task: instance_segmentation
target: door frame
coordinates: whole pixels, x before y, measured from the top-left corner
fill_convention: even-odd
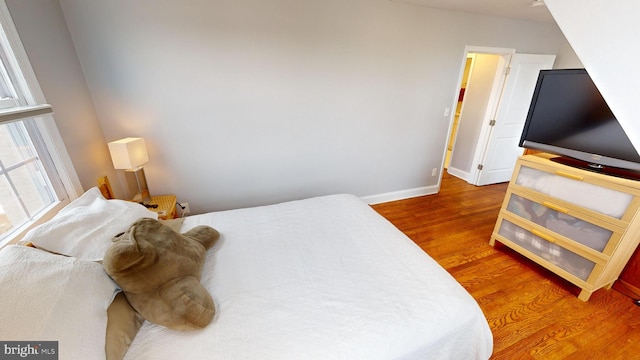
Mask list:
[[[488,123],[497,111],[497,107],[503,90],[506,77],[505,70],[509,65],[512,57],[516,52],[516,49],[467,45],[463,54],[458,79],[457,85],[453,99],[452,109],[456,109],[459,92],[462,85],[466,60],[470,53],[476,53],[497,55],[501,57],[500,62],[495,74],[494,81],[483,121]],[[490,127],[483,126],[480,133],[474,154],[471,168],[468,174],[464,180],[473,184],[477,179],[479,175],[479,170],[472,164],[479,164],[484,157],[484,152],[486,149],[490,133]],[[447,134],[447,143],[453,129],[454,113],[450,118],[449,128]],[[447,151],[447,145],[445,145],[441,169],[444,169],[445,160]],[[452,158],[456,147],[456,139],[454,139],[454,144],[452,148]],[[463,174],[452,173],[447,170],[450,174],[459,177]],[[444,171],[441,171],[441,179]],[[464,112],[464,104],[462,110]]]
[[[500,61],[494,77],[494,81],[483,122],[483,124],[488,124],[491,120],[496,118],[500,101],[503,95],[503,92],[508,74],[506,70],[509,68],[512,58],[515,53],[515,48],[513,52],[493,54],[501,56]],[[492,128],[491,126],[482,126],[474,154],[468,182],[472,184],[477,184],[480,174],[477,164],[481,164],[484,160],[490,139]]]

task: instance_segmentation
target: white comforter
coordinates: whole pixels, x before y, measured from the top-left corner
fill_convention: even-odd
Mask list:
[[[356,197],[348,195],[336,195],[261,207],[211,213],[185,218],[182,231],[201,224],[211,225],[220,231],[222,239],[209,251],[203,272],[202,282],[212,295],[217,307],[216,318],[207,328],[193,332],[174,331],[145,322],[130,348],[126,359],[458,359],[488,359],[492,351],[492,336],[486,320],[476,302],[450,275],[408,238]]]

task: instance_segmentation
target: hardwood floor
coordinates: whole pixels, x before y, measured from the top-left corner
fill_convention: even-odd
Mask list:
[[[640,308],[621,292],[631,294],[617,284],[612,290],[597,290],[586,303],[576,299],[580,289],[502,245],[490,246],[489,241],[507,185],[503,184],[476,187],[445,173],[440,194],[375,205],[372,207],[406,234],[457,279],[477,301],[485,314],[494,336],[494,351],[492,359],[640,359]]]

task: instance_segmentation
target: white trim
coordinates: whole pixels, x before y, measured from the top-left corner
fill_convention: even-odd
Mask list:
[[[0,111],[0,123],[8,122],[52,113],[53,112],[50,105],[46,104],[40,104],[42,105],[24,106],[14,107],[2,109]]]
[[[465,47],[465,57],[469,52],[474,53],[493,54],[502,55],[512,55],[516,53],[516,49],[510,48],[490,47],[469,45]]]
[[[443,154],[441,159],[440,174],[437,185],[439,187],[441,187],[444,170],[453,175],[445,165],[448,149],[449,142],[451,135],[457,111],[456,111],[458,103],[460,89],[461,89],[467,61],[470,57],[472,61],[467,79],[471,77],[473,70],[475,59],[475,53],[470,53],[468,45],[465,49],[464,56],[461,65],[456,90],[453,97],[453,103],[452,108],[453,110],[449,118],[449,123],[445,145]],[[459,133],[457,131],[456,136],[453,140],[453,143],[450,155],[448,167],[450,168],[453,155],[456,144],[456,140]],[[464,101],[460,110],[460,114],[462,114],[464,107]],[[458,130],[460,127],[460,121],[459,119]]]
[[[468,182],[469,182],[470,177],[470,173],[450,166],[447,170],[449,174],[459,178]]]
[[[7,6],[5,0],[0,0],[0,23],[4,29],[4,33],[0,32],[3,42],[7,42],[11,47],[4,51],[13,55],[8,57],[6,66],[14,69],[18,68],[22,71],[14,71],[14,75],[20,78],[17,81],[25,83],[29,86],[30,93],[23,93],[29,105],[46,103],[46,101],[30,63],[27,55]],[[37,85],[32,88],[32,83]]]
[[[13,98],[4,98],[0,99],[0,109],[14,108],[18,106],[19,105],[17,99]],[[4,70],[4,67],[0,67],[1,70]]]
[[[433,185],[429,186],[416,188],[391,192],[380,194],[372,195],[361,197],[361,201],[362,200],[371,205],[376,204],[393,201],[406,199],[421,196],[437,194],[439,190],[439,185]]]
[[[473,158],[470,176],[466,182],[477,186],[480,175],[480,171],[476,165],[484,162],[490,137],[494,127],[488,125],[490,120],[496,119],[499,107],[503,94],[507,77],[506,70],[510,65],[514,54],[493,54],[500,56],[496,72],[494,78],[490,96],[487,102],[487,106],[481,128]]]
[[[39,84],[14,24],[7,6],[5,0],[0,0],[0,22],[3,26],[4,32],[0,31],[0,36],[5,35],[3,40],[7,42],[11,48],[6,50],[12,51],[16,61],[9,59],[10,63],[5,65],[22,70],[15,72],[21,77],[18,81],[23,81],[28,87],[31,93],[23,94],[27,100],[28,105],[46,104],[47,102]],[[83,193],[83,189],[70,157],[67,151],[55,122],[51,116],[42,116],[36,118],[36,124],[46,145],[50,150],[50,155],[59,175],[65,190],[70,199],[74,199],[78,197]]]
[[[67,194],[71,200],[78,198],[84,193],[84,190],[67,151],[53,117],[49,116],[35,118],[35,121],[43,141],[49,149],[54,148],[56,152],[49,152],[55,167],[58,169],[58,174]]]
[[[509,63],[512,55],[516,53],[516,49],[510,48],[491,47],[467,45],[465,48],[463,55],[456,89],[453,98],[452,108],[455,109],[457,105],[457,100],[459,95],[459,91],[462,84],[464,71],[467,58],[470,53],[475,54],[475,53],[500,55]],[[451,159],[447,171],[450,174],[466,181],[472,184],[472,179],[476,176],[477,170],[474,166],[477,166],[477,162],[472,162],[471,171],[469,172],[464,171],[451,167]],[[445,143],[444,150],[441,162],[441,168],[444,169],[447,150],[448,141],[453,125],[455,112],[452,112],[449,121],[449,128],[447,134],[447,140]],[[438,183],[438,187],[441,185],[443,172],[442,171]],[[455,141],[451,153],[452,158],[455,151]],[[473,155],[474,161],[478,150],[476,149]],[[460,122],[457,127],[460,128]],[[481,141],[479,136],[478,142]],[[492,94],[492,98],[496,95]]]

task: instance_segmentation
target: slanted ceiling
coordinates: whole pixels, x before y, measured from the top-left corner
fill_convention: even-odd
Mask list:
[[[640,67],[638,67],[638,58],[640,50],[637,46],[637,16],[640,12],[640,2],[620,0],[605,1],[597,0],[544,0],[560,28],[589,73],[600,91],[637,150],[640,149],[640,108],[637,103],[640,96]]]

